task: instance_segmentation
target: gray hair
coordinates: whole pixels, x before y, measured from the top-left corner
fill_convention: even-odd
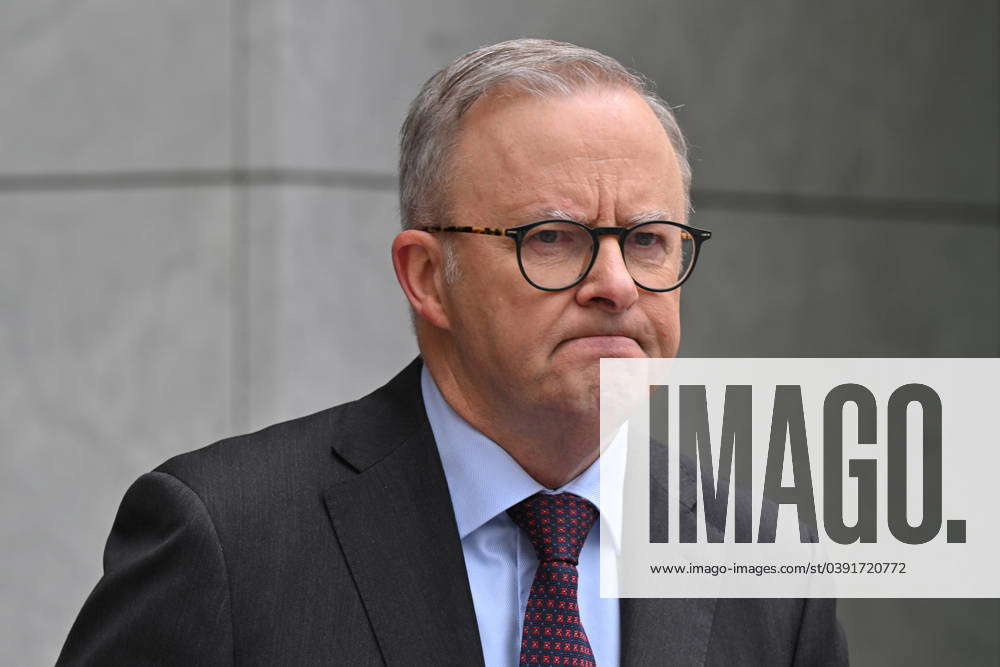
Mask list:
[[[400,213],[403,229],[409,229],[424,224],[441,224],[447,217],[444,197],[448,189],[450,154],[457,141],[459,124],[462,116],[476,100],[500,85],[512,87],[517,91],[540,96],[571,93],[592,85],[621,86],[640,94],[660,121],[677,156],[684,187],[686,207],[690,207],[691,171],[687,156],[687,144],[671,109],[654,91],[651,83],[640,74],[631,72],[614,59],[594,50],[563,42],[535,39],[517,39],[483,47],[465,54],[432,76],[425,84],[411,105],[401,131],[399,174]]]

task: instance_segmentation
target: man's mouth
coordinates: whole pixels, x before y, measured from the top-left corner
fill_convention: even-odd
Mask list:
[[[623,335],[594,335],[592,336],[582,336],[568,339],[562,342],[558,347],[564,351],[590,356],[603,357],[642,357],[646,356],[642,348],[634,338]]]

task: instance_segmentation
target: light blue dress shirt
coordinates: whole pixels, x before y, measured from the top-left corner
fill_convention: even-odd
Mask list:
[[[538,561],[530,541],[505,513],[508,508],[538,492],[555,493],[570,492],[589,500],[600,510],[599,487],[599,466],[596,462],[578,477],[559,489],[549,490],[530,477],[504,449],[475,429],[456,413],[444,399],[425,364],[421,377],[423,397],[429,421],[439,450],[457,521],[485,659],[487,667],[511,667],[519,664],[521,631],[524,613]],[[620,635],[619,601],[615,598],[602,599],[599,594],[599,560],[601,520],[592,529],[581,550],[578,568],[579,574],[578,601],[581,619],[599,667],[610,667],[618,664]]]

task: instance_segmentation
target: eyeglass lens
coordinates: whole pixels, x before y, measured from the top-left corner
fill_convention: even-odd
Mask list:
[[[587,229],[571,222],[553,221],[532,228],[523,237],[520,250],[522,267],[529,280],[543,289],[560,289],[570,286],[580,278],[590,265],[596,249],[593,238]],[[623,248],[624,261],[633,279],[643,287],[654,290],[665,290],[682,283],[691,267],[695,250],[695,242],[691,234],[675,225],[654,222],[641,225],[629,231],[625,237]]]

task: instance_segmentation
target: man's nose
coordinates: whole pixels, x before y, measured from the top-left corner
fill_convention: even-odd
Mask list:
[[[628,270],[617,238],[612,236],[603,236],[599,242],[599,250],[590,271],[581,284],[576,295],[579,304],[585,306],[597,306],[613,312],[624,311],[633,305],[638,298],[638,289]]]

